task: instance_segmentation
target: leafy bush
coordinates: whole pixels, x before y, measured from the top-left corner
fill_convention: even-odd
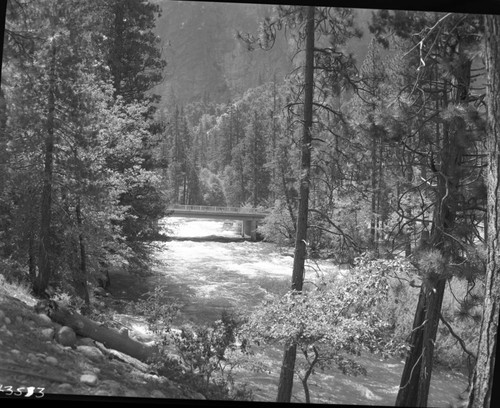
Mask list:
[[[60,306],[67,307],[71,307],[75,306],[75,298],[73,297],[69,294],[65,292],[58,292],[60,293],[56,293],[53,297],[53,300],[57,302]],[[79,298],[79,306],[83,305],[83,300],[82,302]]]
[[[258,226],[258,232],[263,235],[265,240],[276,243],[277,245],[284,246],[290,246],[294,241],[294,225],[284,202],[277,200],[270,213],[264,220],[263,224]]]
[[[0,257],[0,289],[1,291],[19,299],[23,299],[27,304],[31,303],[31,289],[29,284],[25,280],[21,280],[13,279],[9,275],[10,269],[4,269],[6,264]]]
[[[0,274],[4,277],[6,282],[11,283],[21,284],[25,284],[29,282],[27,268],[23,266],[15,260],[7,258],[0,257]]]
[[[144,299],[136,304],[136,310],[145,316],[152,331],[160,337],[157,343],[160,352],[154,359],[152,366],[159,374],[187,385],[204,395],[207,399],[248,400],[252,399],[251,391],[240,385],[236,386],[232,370],[248,361],[250,353],[247,341],[238,341],[237,336],[238,330],[244,320],[236,314],[223,311],[220,319],[209,326],[191,326],[185,325],[178,329],[172,327],[172,323],[179,310],[179,305],[169,302],[162,288],[157,288]],[[173,348],[175,355],[170,352]]]
[[[304,292],[290,291],[283,296],[275,296],[265,302],[252,313],[242,330],[247,337],[257,343],[262,342],[268,344],[295,344],[302,353],[302,358],[297,366],[301,369],[297,373],[302,382],[307,401],[309,398],[307,380],[317,367],[322,369],[334,366],[346,374],[353,375],[363,374],[366,370],[352,356],[359,356],[362,351],[376,352],[386,355],[396,348],[390,337],[386,335],[388,331],[388,323],[383,309],[377,309],[377,305],[387,300],[389,285],[385,269],[379,265],[359,262],[358,266],[346,274],[339,273],[327,279],[319,278],[314,289]]]
[[[402,357],[405,356],[407,349],[406,343],[411,332],[417,303],[419,294],[418,281],[419,277],[413,265],[406,259],[399,259],[392,260],[384,259],[373,260],[365,262],[365,268],[383,269],[387,278],[389,286],[386,299],[379,303],[376,307],[377,313],[383,313],[387,321],[389,330],[387,334],[392,337],[394,344],[398,344],[399,349],[394,351]]]
[[[169,299],[164,288],[160,287],[156,287],[154,290],[148,293],[134,305],[135,312],[144,316],[145,316],[151,330],[161,336],[162,335],[170,330],[173,321],[175,317],[179,312],[180,306]]]
[[[290,278],[278,278],[270,277],[265,275],[262,275],[256,280],[256,284],[270,294],[275,295],[285,295],[289,291],[291,286],[291,282]]]
[[[191,379],[195,379],[194,384],[197,390],[210,399],[234,399],[238,398],[251,399],[251,395],[240,387],[236,387],[232,370],[244,363],[250,353],[245,340],[237,342],[237,331],[243,322],[242,318],[233,313],[223,311],[220,319],[208,327],[200,326],[183,326],[180,331],[170,331],[170,338],[180,358],[181,363]]]

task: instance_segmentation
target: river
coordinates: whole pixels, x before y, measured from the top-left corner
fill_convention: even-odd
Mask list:
[[[241,239],[240,230],[236,221],[202,220],[183,218],[169,218],[164,225],[170,235],[182,239],[158,243],[156,283],[163,286],[170,297],[181,305],[181,319],[204,325],[218,319],[222,310],[232,308],[250,311],[263,300],[268,292],[276,288],[286,290],[290,283],[293,260],[291,250],[282,250],[272,243],[262,242],[251,242]],[[337,404],[394,405],[403,366],[401,359],[382,360],[375,356],[363,356],[362,361],[368,372],[367,376],[348,377],[335,370],[313,375],[309,380],[312,402]],[[268,372],[258,374],[244,370],[239,373],[254,391],[255,400],[274,401],[279,374],[282,353],[280,349],[269,347],[257,350],[258,357],[267,364]],[[466,376],[449,371],[435,370],[432,379],[429,406],[447,407],[466,386]],[[336,273],[336,267],[327,261],[306,264],[306,281],[318,274]],[[304,402],[302,386],[298,381],[294,387],[294,402]],[[234,238],[233,242],[200,241],[202,236],[215,236]]]

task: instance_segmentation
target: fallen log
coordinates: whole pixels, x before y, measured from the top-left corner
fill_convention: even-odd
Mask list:
[[[78,336],[88,337],[103,344],[107,348],[113,349],[135,358],[143,362],[148,363],[152,357],[158,350],[155,346],[148,346],[132,339],[114,329],[108,328],[78,313],[60,305],[51,299],[50,301],[41,301],[45,303],[42,308],[40,304],[37,305],[37,310],[43,309],[50,319],[59,324],[72,328]]]

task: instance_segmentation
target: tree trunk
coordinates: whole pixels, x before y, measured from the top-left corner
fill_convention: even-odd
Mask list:
[[[257,116],[257,110],[254,113],[254,126],[253,133],[254,131],[253,150],[253,205],[255,209],[258,204],[259,197],[258,196],[258,178],[257,174],[258,166],[257,160],[258,150],[258,138],[256,129],[258,117]]]
[[[273,78],[273,109],[271,114],[272,126],[272,162],[275,163],[276,161],[276,137],[277,133],[276,126],[276,119],[275,119],[277,107],[276,96],[276,74],[274,71]],[[276,177],[276,168],[273,164],[272,169],[272,173],[271,178],[275,183]],[[273,188],[271,191],[271,199],[274,204],[276,196],[275,190]]]
[[[489,158],[487,178],[488,184],[487,209],[488,228],[487,251],[487,271],[484,307],[478,347],[476,366],[469,398],[469,407],[489,407],[491,403],[497,341],[497,333],[499,321],[500,299],[500,283],[499,279],[500,259],[500,248],[499,244],[500,232],[499,212],[500,202],[498,191],[500,187],[500,66],[500,16],[489,15],[485,17],[485,58],[487,74],[487,113],[488,117],[487,148]]]
[[[313,361],[309,361],[306,354],[304,352],[304,354],[309,365],[305,373],[303,378],[301,378],[301,380],[303,387],[304,391],[305,401],[307,404],[311,403],[310,392],[308,384],[308,380],[314,369],[319,359],[319,353],[316,347],[314,346],[313,345],[314,357]]]
[[[293,198],[291,197],[290,190],[287,185],[286,179],[286,175],[284,170],[281,165],[280,167],[282,186],[286,202],[286,206],[294,229],[293,233],[294,232],[295,234],[296,224],[296,219],[293,206]],[[290,234],[290,238],[294,235]]]
[[[123,40],[124,42],[123,10],[123,6],[120,1],[116,0],[113,5],[112,13],[114,13],[113,30],[113,51],[110,60],[110,65],[112,77],[113,78],[114,94],[115,98],[120,95],[122,95],[122,74],[123,68],[121,60],[124,53]]]
[[[51,272],[51,264],[50,260],[51,252],[51,233],[50,229],[51,223],[52,194],[54,151],[54,141],[55,137],[54,130],[55,98],[56,76],[56,39],[53,38],[51,48],[51,54],[48,95],[46,132],[45,143],[45,151],[43,181],[43,187],[41,201],[40,233],[39,242],[38,265],[38,272],[34,284],[34,293],[38,296],[44,296],[44,293],[49,283]]]
[[[34,285],[36,278],[36,256],[35,235],[33,231],[33,230],[29,232],[28,249],[28,262],[29,278],[32,285]]]
[[[372,194],[371,201],[371,209],[370,232],[370,240],[371,247],[376,253],[378,250],[377,228],[378,216],[378,211],[377,206],[379,191],[377,187],[377,167],[377,139],[375,135],[372,135],[372,146],[371,157],[372,161],[371,188],[372,189],[371,194]]]
[[[314,40],[314,17],[315,7],[308,5],[307,10],[306,41],[305,84],[304,115],[304,122],[301,149],[301,168],[299,194],[299,203],[297,221],[297,227],[295,243],[295,250],[292,280],[292,289],[293,289],[301,292],[304,278],[304,266],[307,250],[307,229],[309,206],[310,177],[311,157],[312,142],[311,131],[313,114],[312,107],[313,98]]]
[[[88,279],[87,274],[87,265],[86,252],[85,241],[83,231],[83,220],[81,212],[81,206],[80,199],[78,196],[78,202],[75,209],[76,213],[77,223],[79,231],[79,240],[80,262],[78,283],[85,303],[86,309],[90,311],[90,301],[88,287],[87,283]]]
[[[303,390],[304,388],[305,402],[306,404],[310,404],[310,393],[307,381],[307,378],[305,378],[302,380]]]
[[[430,273],[423,279],[415,315],[410,342],[410,351],[406,360],[396,401],[396,406],[411,406],[426,407],[428,398],[432,371],[434,347],[446,281],[444,277],[438,273]],[[445,210],[446,216],[442,216],[441,206],[436,205],[433,229],[431,233],[431,246],[436,249],[441,249],[444,237],[441,231],[444,229],[444,225],[451,226],[454,220],[454,214]]]
[[[428,397],[433,366],[433,355],[437,331],[447,277],[445,270],[446,266],[440,266],[438,270],[426,273],[422,280],[420,295],[413,326],[410,344],[410,351],[404,367],[398,395],[396,401],[396,406],[416,406],[423,407],[427,406]],[[459,141],[464,139],[465,127],[464,122],[457,118],[451,123],[442,122],[442,147],[440,151],[441,162],[438,169],[433,167],[437,180],[437,186],[434,204],[433,224],[430,236],[430,247],[440,252],[445,264],[453,261],[454,255],[452,234],[455,226],[456,218],[454,202],[459,200],[460,166],[462,155],[465,147]],[[468,92],[468,83],[460,80],[462,76],[467,76],[470,71],[470,65],[466,60],[457,69],[458,74],[457,83],[467,89],[456,89],[454,103],[465,103]],[[448,106],[446,87],[444,83],[443,92],[444,97],[442,101],[443,106]],[[440,127],[436,127],[437,140],[440,140]]]
[[[292,393],[293,385],[294,372],[295,366],[297,345],[293,341],[289,341],[285,346],[282,362],[278,387],[277,402],[290,402]]]
[[[309,205],[309,188],[312,140],[311,133],[313,110],[312,112],[314,69],[314,20],[315,6],[307,6],[306,39],[305,74],[304,123],[302,141],[300,185],[299,200],[293,269],[292,278],[292,290],[302,291],[304,276],[304,266],[307,248],[306,246],[307,238],[307,228]],[[287,344],[285,347],[278,388],[277,402],[290,402],[292,393],[296,354],[296,344]]]
[[[410,351],[405,364],[400,385],[400,389],[396,401],[396,406],[411,406],[426,407],[428,398],[433,364],[434,345],[436,337],[446,281],[444,270],[427,273],[422,280],[422,284],[414,320],[410,344]],[[451,146],[452,139],[443,144],[448,147],[444,154],[446,162],[442,164],[441,175],[438,179],[432,229],[430,236],[430,247],[440,251],[446,263],[452,256],[444,246],[444,242],[448,240],[447,236],[451,233],[455,222],[455,214],[449,207],[456,195],[457,178],[456,177],[457,159],[460,155],[459,150]],[[449,132],[445,129],[445,140],[449,138]]]
[[[147,346],[139,342],[135,341],[113,329],[108,328],[97,323],[79,314],[59,305],[53,301],[49,301],[50,305],[44,310],[49,317],[55,322],[73,329],[77,335],[84,337],[88,337],[101,343],[106,347],[119,351],[139,360],[147,363],[157,350],[155,347]]]

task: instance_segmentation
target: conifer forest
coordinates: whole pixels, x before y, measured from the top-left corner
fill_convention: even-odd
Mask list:
[[[162,0],[8,0],[6,4],[0,91],[0,285],[5,297],[23,289],[51,319],[72,328],[64,316],[71,314],[77,335],[91,338],[147,364],[151,372],[192,390],[200,399],[367,405],[493,407],[495,363],[500,304],[500,15],[439,10],[370,9],[307,4],[286,5]],[[128,339],[111,324],[118,315],[139,318],[152,336],[149,343]],[[197,225],[197,235],[176,236],[178,225]],[[218,274],[211,292],[195,289]],[[226,235],[200,231],[215,222]],[[9,324],[0,327],[0,345],[8,341]],[[0,369],[0,395],[10,384]],[[204,224],[188,211],[209,212]],[[211,211],[232,214],[228,219],[210,218]],[[99,300],[122,302],[119,310]]]

